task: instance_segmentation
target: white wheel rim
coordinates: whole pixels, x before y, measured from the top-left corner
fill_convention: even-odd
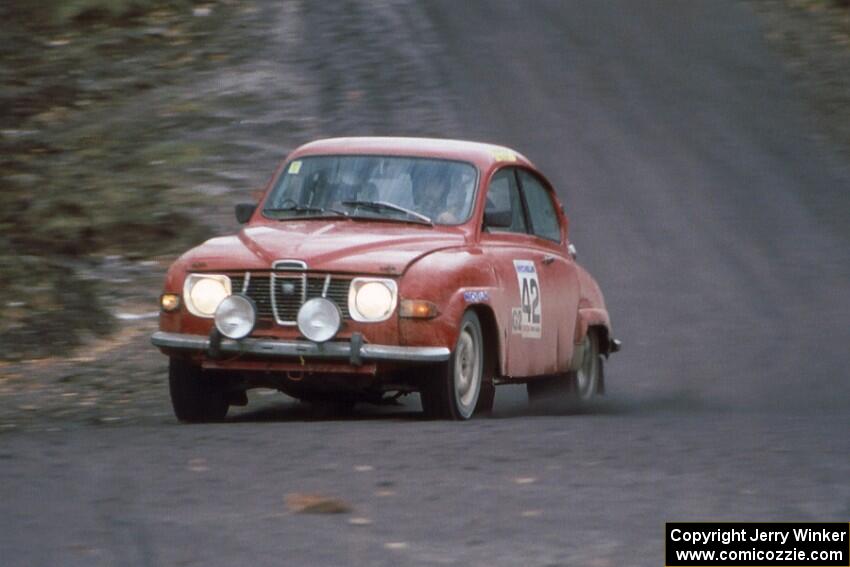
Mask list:
[[[460,413],[465,417],[469,417],[474,410],[480,390],[482,367],[480,346],[476,336],[473,332],[470,325],[465,325],[461,331],[456,350],[454,364],[454,379],[455,395]]]
[[[576,377],[576,386],[578,395],[580,399],[585,400],[589,399],[593,396],[596,382],[596,376],[598,372],[598,355],[595,343],[591,338],[588,338],[586,343],[583,363],[577,372]]]

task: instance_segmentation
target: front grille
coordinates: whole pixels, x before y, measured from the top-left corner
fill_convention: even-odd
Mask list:
[[[297,312],[306,300],[322,296],[327,282],[326,298],[336,303],[340,310],[344,319],[350,319],[348,307],[348,296],[351,279],[328,275],[314,275],[301,272],[282,270],[277,270],[270,272],[250,272],[230,275],[232,290],[235,294],[243,292],[256,303],[259,321],[276,322],[283,325],[292,325],[296,324]]]

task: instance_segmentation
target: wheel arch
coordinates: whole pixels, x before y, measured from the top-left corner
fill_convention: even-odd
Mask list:
[[[588,327],[587,336],[596,335],[598,340],[599,352],[607,358],[611,351],[610,328],[604,325],[598,324]],[[599,367],[599,374],[596,386],[596,393],[602,395],[606,393],[605,374],[604,370],[605,364],[600,356],[598,361]]]
[[[605,309],[588,307],[584,308],[580,308],[578,314],[574,339],[576,345],[583,343],[585,339],[590,332],[595,332],[599,334],[599,342],[600,353],[606,356],[612,352],[611,347],[611,326],[608,314]]]
[[[501,374],[503,366],[502,354],[504,350],[500,340],[499,329],[495,314],[490,306],[486,304],[473,304],[467,309],[476,313],[480,323],[485,347],[484,376],[491,378]]]

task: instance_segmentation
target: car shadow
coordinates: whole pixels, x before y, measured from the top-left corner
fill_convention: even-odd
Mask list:
[[[602,396],[592,402],[579,405],[561,400],[544,400],[530,405],[523,387],[508,386],[498,388],[495,409],[489,416],[475,419],[516,419],[534,417],[606,416],[640,416],[674,414],[687,414],[723,411],[724,408],[712,405],[693,392],[676,392],[640,398],[611,395]],[[417,396],[413,395],[387,405],[357,404],[353,410],[342,412],[333,412],[326,407],[298,401],[281,394],[275,394],[273,398],[253,398],[249,406],[242,408],[233,408],[226,421],[232,423],[280,422],[391,421],[405,422],[427,421],[421,410]]]
[[[344,412],[334,412],[322,406],[287,399],[274,402],[266,402],[260,407],[239,408],[227,418],[226,422],[237,423],[274,422],[322,422],[345,421],[408,421],[425,420],[419,408],[416,400],[403,404],[383,405],[359,404],[352,410]]]
[[[723,412],[731,410],[720,404],[707,400],[696,391],[682,390],[655,393],[641,396],[619,393],[601,395],[589,402],[576,403],[563,399],[544,399],[530,404],[523,386],[500,386],[497,390],[496,407],[491,417],[498,419],[508,419],[526,417],[593,416],[648,416]]]

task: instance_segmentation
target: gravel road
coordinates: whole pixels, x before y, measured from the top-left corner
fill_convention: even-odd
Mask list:
[[[47,429],[4,433],[0,439],[0,563],[7,565],[586,565],[662,565],[665,520],[838,520],[850,518],[850,391],[847,346],[850,342],[850,229],[847,167],[823,140],[775,54],[768,50],[750,5],[734,2],[501,2],[281,3],[260,1],[248,33],[257,46],[241,75],[254,103],[266,112],[238,120],[240,136],[253,137],[265,160],[275,146],[275,119],[310,137],[343,134],[404,134],[449,136],[503,143],[531,157],[560,189],[581,261],[599,278],[624,349],[606,369],[609,397],[587,413],[529,412],[521,388],[499,390],[495,418],[461,424],[421,422],[415,398],[399,408],[360,410],[352,420],[320,420],[284,398],[256,395],[257,403],[218,426],[177,426],[164,408],[137,419],[68,428],[57,418]],[[295,511],[306,493],[325,497],[338,514],[302,514]],[[137,371],[149,381],[165,363],[151,350]],[[296,97],[304,116],[294,120],[289,109]],[[306,73],[287,82],[293,64]],[[279,99],[270,79],[281,72]]]

